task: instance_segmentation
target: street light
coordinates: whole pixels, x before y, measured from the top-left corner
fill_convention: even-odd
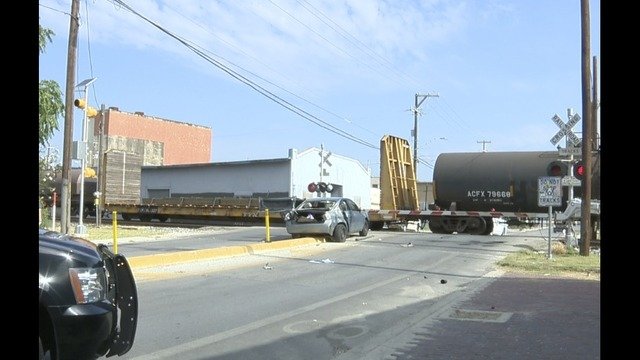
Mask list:
[[[88,86],[94,82],[98,78],[91,78],[82,81],[75,87],[78,88],[82,87],[84,94],[84,100],[82,130],[82,139],[80,147],[85,150],[80,153],[81,166],[80,177],[81,175],[79,208],[79,222],[76,228],[76,234],[86,234],[87,232],[86,228],[83,224],[84,210],[84,188],[85,178],[84,170],[86,162],[86,147],[88,138],[87,119],[88,118],[87,113],[89,109],[88,102]]]

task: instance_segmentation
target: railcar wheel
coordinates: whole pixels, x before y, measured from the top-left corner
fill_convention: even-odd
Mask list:
[[[450,234],[454,231],[449,231],[445,230],[445,226],[442,220],[440,219],[433,219],[428,222],[429,229],[432,233],[437,234]]]
[[[488,217],[486,219],[485,217],[486,228],[485,226],[485,231],[482,232],[481,235],[488,235],[492,233],[494,228],[494,224],[493,219],[494,218]],[[506,227],[503,232],[503,236],[505,231],[506,233]]]
[[[338,224],[334,230],[332,237],[332,241],[335,242],[345,242],[347,237],[347,232],[346,228],[344,224]]]
[[[482,235],[486,231],[487,225],[485,219],[480,217],[473,217],[468,220],[466,232],[469,234],[474,235]]]

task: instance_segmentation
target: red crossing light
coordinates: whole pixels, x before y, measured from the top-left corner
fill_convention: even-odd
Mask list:
[[[584,165],[582,161],[578,161],[574,166],[574,177],[575,177],[580,180],[583,180],[585,174],[585,170]]]
[[[547,175],[550,176],[558,177],[562,177],[567,175],[567,165],[560,161],[552,161],[547,167]]]

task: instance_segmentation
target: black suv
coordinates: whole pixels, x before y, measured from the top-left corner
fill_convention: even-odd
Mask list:
[[[105,355],[108,357],[127,353],[133,345],[138,317],[138,302],[136,284],[130,267],[125,257],[111,252],[106,245],[97,245],[85,239],[40,229],[39,234],[39,345],[40,359],[95,359]]]

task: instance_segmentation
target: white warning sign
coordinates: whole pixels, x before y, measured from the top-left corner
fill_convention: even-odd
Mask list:
[[[562,177],[538,177],[538,206],[542,207],[555,206],[562,206]]]

